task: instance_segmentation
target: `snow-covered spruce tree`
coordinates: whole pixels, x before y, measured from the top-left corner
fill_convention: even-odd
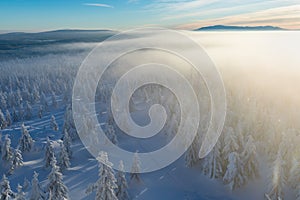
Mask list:
[[[66,169],[70,167],[70,160],[69,155],[66,149],[66,148],[62,142],[61,144],[61,148],[59,156],[59,163],[58,163],[60,167],[61,171],[62,170]]]
[[[70,105],[68,105],[65,112],[64,118],[64,122],[63,129],[61,130],[65,131],[65,130],[67,131],[69,135],[72,140],[78,139],[78,137],[75,125],[73,118],[72,109]]]
[[[0,130],[6,128],[7,124],[5,117],[2,111],[1,110],[0,108]]]
[[[279,149],[276,159],[274,163],[271,185],[270,187],[271,189],[268,195],[272,200],[283,199],[284,197],[283,190],[286,184],[286,178],[284,169],[285,165],[285,161],[283,160],[282,155],[281,149]]]
[[[300,200],[300,183],[297,189],[298,191],[296,195],[296,200]]]
[[[32,147],[33,149],[34,141],[30,135],[25,125],[23,124],[22,123],[21,130],[22,128],[22,133],[21,137],[19,141],[19,145],[18,145],[20,150],[23,152],[27,152],[31,151]]]
[[[29,102],[27,101],[26,100],[25,107],[25,111],[24,115],[25,119],[29,120],[30,119],[31,119],[33,114],[32,113],[32,108]]]
[[[33,103],[37,103],[40,99],[40,94],[36,86],[34,86],[32,92],[32,97]]]
[[[18,113],[17,112],[15,108],[16,107],[13,107],[12,116],[12,118],[13,122],[17,122],[19,119]]]
[[[22,152],[18,149],[13,149],[13,154],[12,158],[10,162],[10,165],[9,174],[13,174],[14,170],[18,168],[23,165],[23,161]]]
[[[53,129],[54,131],[58,131],[58,126],[55,118],[52,114],[51,119],[50,125],[51,129]]]
[[[12,124],[12,119],[9,111],[7,109],[6,111],[6,120],[7,126],[11,126]]]
[[[72,152],[71,148],[72,140],[67,130],[64,131],[63,139],[63,143],[69,156],[70,159],[72,156]]]
[[[243,165],[239,154],[235,152],[233,152],[229,154],[228,158],[228,162],[227,169],[223,178],[223,180],[225,184],[229,184],[231,190],[233,190],[242,186],[245,182],[243,167]]]
[[[289,178],[289,182],[292,187],[292,188],[296,188],[299,184],[300,187],[300,164],[298,160],[294,157],[292,163],[292,165],[290,171]]]
[[[187,152],[186,151],[185,160],[185,165],[188,167],[192,167],[199,161],[199,157],[200,143],[198,134],[197,134],[192,144],[189,148]]]
[[[24,119],[24,108],[22,103],[19,107],[18,114],[19,121],[25,120]]]
[[[31,182],[32,184],[31,192],[30,193],[30,198],[28,199],[33,200],[44,200],[45,198],[45,193],[41,187],[39,182],[38,177],[39,174],[36,172],[34,172],[33,178]]]
[[[3,177],[0,184],[0,199],[3,200],[13,200],[13,199],[15,196],[12,190],[11,191],[10,183],[6,176],[7,175],[3,175]]]
[[[112,168],[112,163],[108,161],[108,156],[106,152],[100,152],[100,153],[97,159],[99,163],[99,178],[97,182],[93,185],[91,190],[87,192],[90,192],[95,191],[96,193],[95,200],[117,200],[118,198],[116,197],[115,190],[117,187],[116,183],[116,179],[114,175],[114,172]]]
[[[244,168],[244,176],[248,178],[249,179],[253,179],[259,176],[259,171],[256,149],[255,143],[251,135],[249,135],[246,143],[245,146],[244,150],[241,155],[242,160]]]
[[[124,171],[124,166],[123,161],[120,161],[119,168],[119,170],[117,174],[117,184],[116,195],[119,200],[128,200],[130,199],[127,191],[128,187],[128,186]]]
[[[68,194],[68,189],[63,182],[63,178],[59,168],[57,165],[56,159],[54,156],[51,162],[52,169],[49,175],[48,176],[48,180],[49,182],[47,188],[48,193],[52,194],[51,195],[51,200],[65,200],[69,199]]]
[[[15,196],[15,199],[13,200],[26,200],[25,193],[24,194],[23,189],[21,185],[19,183],[17,187],[17,192]]]
[[[2,160],[6,161],[10,161],[12,158],[13,154],[11,146],[11,141],[8,135],[5,135],[4,143],[3,144],[2,149],[1,153],[2,151]]]
[[[55,108],[59,107],[58,106],[58,105],[55,94],[56,93],[52,92],[52,97],[51,95],[52,102],[52,106]]]
[[[44,93],[43,94],[42,92],[40,101],[42,106],[43,106],[43,110],[48,111],[48,107],[49,107],[47,99]]]
[[[0,109],[4,110],[7,108],[6,97],[5,96],[1,91],[0,96]]]
[[[107,125],[106,128],[106,135],[110,141],[114,144],[117,144],[118,143],[114,128],[112,125]]]
[[[140,178],[139,174],[140,172],[140,165],[141,165],[139,157],[137,151],[134,155],[132,168],[131,169],[130,178],[131,180],[135,180],[139,182],[141,181]]]
[[[219,140],[211,152],[204,158],[200,160],[200,166],[203,173],[213,179],[222,177],[224,173],[223,171],[222,164],[223,161],[221,153],[221,144],[220,140]]]
[[[40,119],[43,117],[43,111],[44,113],[43,109],[43,108],[44,107],[40,106],[39,105],[38,116]]]
[[[47,139],[45,154],[45,166],[46,168],[50,166],[51,164],[51,162],[55,156],[54,153],[53,144],[51,140],[50,140],[48,136]]]
[[[2,139],[2,133],[0,131],[0,154],[2,151],[3,144]]]
[[[229,154],[232,152],[237,152],[239,149],[238,141],[235,133],[232,127],[225,127],[224,130],[223,139],[224,137],[224,143],[223,154],[227,160]]]
[[[30,183],[26,177],[24,178],[23,187],[24,192],[25,191],[30,187]]]

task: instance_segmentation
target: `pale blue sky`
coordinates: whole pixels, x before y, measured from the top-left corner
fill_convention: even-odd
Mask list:
[[[151,0],[67,0],[0,0],[0,30],[32,30],[34,31],[56,29],[76,28],[87,29],[99,29],[103,28],[114,29],[126,29],[144,26],[158,26],[187,29],[191,29],[203,26],[216,24],[239,25],[273,25],[288,28],[300,28],[300,5],[299,0]]]

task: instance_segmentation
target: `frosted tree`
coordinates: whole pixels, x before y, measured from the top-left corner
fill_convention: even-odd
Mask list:
[[[52,142],[49,138],[48,136],[47,139],[45,154],[45,166],[46,168],[50,166],[51,164],[51,162],[55,156],[54,153],[54,151]]]
[[[50,126],[54,131],[58,131],[58,126],[55,118],[52,114],[51,119]]]
[[[245,182],[243,174],[244,175],[242,162],[238,153],[234,152],[233,152],[229,154],[228,158],[228,162],[227,169],[223,178],[223,180],[225,184],[229,184],[231,190],[233,190],[242,186]]]
[[[21,167],[23,165],[23,161],[22,152],[18,149],[14,149],[13,151],[13,155],[11,161],[10,160],[11,164],[9,172],[11,174],[13,174],[14,170],[17,168]]]
[[[1,110],[0,108],[0,129],[2,129],[6,128],[7,124],[5,117],[2,111]]]
[[[30,200],[44,200],[45,198],[45,193],[41,187],[39,182],[38,177],[39,174],[35,172],[34,173],[33,178],[31,182],[32,184],[32,186],[30,196]]]
[[[300,183],[297,189],[298,191],[296,196],[296,200],[300,200]]]
[[[27,101],[26,100],[25,107],[25,111],[24,115],[25,119],[28,119],[26,120],[31,119],[32,115],[33,115],[32,112],[32,108],[29,102]]]
[[[23,120],[24,118],[24,108],[22,103],[19,107],[18,114],[18,116],[19,120]]]
[[[300,182],[300,165],[299,161],[295,158],[293,158],[292,165],[290,171],[289,178],[289,182],[293,188],[296,188]]]
[[[116,197],[115,190],[117,188],[116,181],[112,167],[112,163],[108,161],[108,156],[106,152],[100,152],[100,153],[97,159],[99,163],[99,178],[97,182],[88,188],[87,193],[91,193],[92,191],[96,191],[96,195],[95,200],[117,200],[118,198]]]
[[[205,175],[209,175],[208,176],[213,179],[216,178],[220,178],[224,174],[222,166],[222,162],[223,160],[221,154],[221,145],[220,140],[219,140],[211,152],[204,158],[200,160],[200,163],[201,169]]]
[[[253,139],[252,136],[248,136],[248,137],[244,150],[241,155],[244,167],[244,172],[245,172],[244,176],[252,179],[258,177],[259,173],[257,155],[256,151],[256,147]]]
[[[22,128],[22,133],[21,137],[19,141],[19,149],[23,152],[27,152],[31,151],[32,147],[33,149],[34,141],[30,135],[25,125],[23,124],[22,123],[21,130]]]
[[[72,152],[71,148],[72,140],[67,130],[64,131],[63,139],[63,143],[69,156],[70,159],[72,156]]]
[[[185,159],[185,163],[187,167],[191,167],[195,165],[199,160],[199,155],[200,145],[199,138],[198,134],[197,134],[192,144],[189,148],[186,154]]]
[[[6,120],[7,126],[11,126],[12,124],[12,119],[9,111],[7,109],[6,111]]]
[[[61,130],[67,131],[72,140],[74,140],[78,138],[77,132],[76,129],[73,118],[72,109],[70,105],[68,105],[65,112],[64,118],[64,122],[63,129]]]
[[[112,125],[107,125],[106,135],[110,141],[114,144],[117,144],[118,143],[114,128]]]
[[[227,159],[229,154],[232,152],[237,152],[239,148],[238,141],[235,133],[232,127],[225,127],[224,130],[224,135],[223,133],[224,139],[224,143],[223,154],[226,158]]]
[[[37,103],[40,99],[40,94],[36,86],[34,86],[32,92],[33,102]]]
[[[15,199],[13,200],[26,200],[25,193],[23,192],[23,188],[19,183],[17,187],[17,192],[15,196]]]
[[[42,110],[48,111],[48,107],[49,107],[47,99],[44,93],[43,94],[42,92],[40,101],[44,109]]]
[[[3,177],[0,184],[0,199],[3,200],[12,200],[15,196],[11,189],[9,180],[7,179],[6,175],[3,175]]]
[[[134,155],[132,168],[131,169],[130,179],[133,180],[138,180],[136,181],[140,182],[140,175],[139,177],[140,169],[140,165],[141,165],[139,157],[137,151]]]
[[[13,153],[11,146],[11,141],[8,135],[5,135],[4,144],[3,142],[2,151],[2,160],[6,161],[10,161],[12,159]]]
[[[58,105],[55,94],[56,93],[52,92],[52,98],[51,96],[52,102],[52,106],[55,108],[59,107],[58,106]]]
[[[67,152],[66,148],[62,142],[61,145],[61,150],[59,156],[59,163],[58,163],[60,167],[62,170],[70,167],[70,160],[68,152]]]
[[[23,186],[23,190],[27,190],[30,186],[30,183],[26,177],[24,179]]]
[[[4,109],[3,110],[7,108],[6,98],[4,94],[1,92],[0,95],[0,109]]]
[[[13,107],[12,116],[12,118],[13,122],[17,122],[19,119],[19,117],[15,108],[16,107]]]
[[[49,175],[48,176],[48,180],[49,182],[47,188],[48,193],[50,193],[52,197],[51,196],[51,200],[65,200],[69,199],[68,194],[68,189],[63,182],[63,178],[59,168],[57,165],[57,163],[55,158],[54,156],[51,162],[52,169]]]
[[[275,200],[279,199],[283,199],[283,194],[284,196],[283,190],[286,183],[285,170],[284,172],[285,162],[282,157],[282,155],[281,148],[278,152],[276,159],[274,163],[273,173],[272,178],[272,182],[271,180],[272,185],[270,187],[271,189],[268,195],[271,199]]]
[[[44,111],[42,106],[39,106],[38,115],[39,118],[41,119],[43,117],[43,113]]]
[[[120,161],[119,168],[119,170],[117,174],[117,184],[116,195],[119,200],[128,200],[130,199],[127,191],[128,187],[128,186],[124,171],[124,166],[123,161]]]
[[[2,151],[3,144],[2,139],[2,133],[0,131],[0,154]]]

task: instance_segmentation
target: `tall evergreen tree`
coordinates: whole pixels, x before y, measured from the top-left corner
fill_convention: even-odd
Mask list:
[[[78,138],[78,137],[75,125],[73,118],[72,107],[69,105],[68,105],[65,112],[64,118],[64,122],[63,129],[61,130],[67,131],[71,139],[74,140]]]
[[[23,152],[27,152],[31,151],[32,147],[33,149],[34,141],[30,135],[25,125],[23,123],[22,125],[22,133],[21,137],[19,141],[19,149]]]
[[[12,159],[13,153],[11,146],[11,141],[8,135],[5,135],[5,139],[2,147],[2,160],[6,161],[10,161]]]
[[[130,199],[127,191],[128,190],[128,186],[124,171],[124,166],[123,161],[120,161],[119,168],[119,170],[117,174],[117,186],[116,195],[119,200],[128,200]]]
[[[272,183],[270,192],[268,195],[270,198],[275,200],[279,199],[283,199],[284,193],[283,194],[283,189],[286,184],[286,178],[284,169],[285,167],[285,162],[282,157],[282,154],[281,149],[279,149],[274,165],[272,179],[271,183]]]
[[[33,178],[31,182],[32,183],[32,187],[30,195],[30,200],[44,200],[45,198],[45,193],[40,185],[38,178],[39,173],[34,172]]]
[[[257,156],[255,143],[251,135],[249,136],[248,137],[247,142],[246,142],[244,150],[241,155],[242,155],[242,159],[244,167],[244,172],[245,172],[244,176],[251,179],[258,177],[259,173],[258,161]]]
[[[7,109],[6,111],[6,120],[7,126],[11,126],[12,125],[12,121],[10,113]]]
[[[46,168],[50,166],[53,159],[55,157],[54,152],[52,141],[51,141],[48,136],[47,139],[45,154],[45,166]]]
[[[14,170],[19,167],[23,165],[23,161],[22,152],[18,149],[13,149],[13,155],[11,160],[11,164],[9,172],[11,174],[13,174]]]
[[[26,200],[25,193],[24,194],[23,189],[21,185],[19,183],[17,187],[17,192],[14,200]]]
[[[48,193],[52,195],[51,200],[65,200],[69,199],[68,194],[68,189],[63,182],[63,178],[59,168],[57,165],[57,163],[55,158],[54,156],[51,162],[52,169],[49,175],[48,176],[48,180],[49,182],[47,188]]]
[[[206,176],[207,174],[210,178],[214,179],[215,178],[220,178],[224,174],[222,166],[222,161],[223,161],[221,153],[221,144],[219,140],[211,152],[204,158],[200,160],[201,169]]]
[[[55,118],[52,114],[51,119],[50,127],[55,131],[58,131],[58,126]]]
[[[33,114],[32,113],[32,108],[29,102],[27,101],[26,100],[25,107],[25,111],[24,115],[25,119],[29,120],[30,119],[31,119]]]
[[[115,189],[117,188],[116,181],[112,167],[112,163],[108,161],[108,156],[106,152],[101,152],[98,158],[100,170],[99,171],[99,179],[96,183],[96,195],[95,200],[117,200],[117,198],[115,194]]]
[[[72,140],[67,130],[64,131],[63,139],[63,143],[69,156],[70,159],[72,156],[72,152],[71,148]]]
[[[300,187],[300,165],[299,161],[295,158],[293,158],[292,165],[289,176],[289,181],[292,187],[295,188],[299,185]]]
[[[66,148],[62,142],[61,145],[61,150],[59,156],[59,165],[62,170],[66,169],[70,167],[70,159],[67,151]]]
[[[0,184],[0,199],[3,200],[13,200],[13,199],[15,196],[11,189],[9,180],[7,178],[4,174]]]
[[[232,190],[233,190],[242,186],[245,182],[243,167],[243,166],[242,162],[238,153],[234,152],[233,152],[229,154],[228,158],[228,162],[227,169],[223,178],[224,183],[229,185],[231,189]]]
[[[5,117],[2,111],[1,110],[0,108],[0,130],[6,128],[7,124]]]
[[[140,165],[141,165],[139,157],[137,151],[134,155],[132,168],[131,169],[130,179],[133,180],[135,180],[139,182],[141,181],[140,178],[139,174],[140,172]]]
[[[17,112],[15,108],[16,107],[13,107],[12,118],[13,122],[17,122],[19,119],[18,113]]]

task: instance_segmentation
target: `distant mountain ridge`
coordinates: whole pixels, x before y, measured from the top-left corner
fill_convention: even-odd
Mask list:
[[[219,25],[216,25],[212,26],[208,26],[199,28],[194,30],[195,31],[270,31],[287,30],[282,28],[274,26],[233,26]]]

